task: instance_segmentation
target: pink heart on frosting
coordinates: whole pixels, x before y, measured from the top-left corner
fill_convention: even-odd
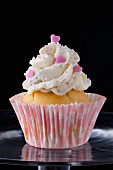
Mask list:
[[[65,57],[59,55],[56,59],[55,63],[62,63],[66,61]]]
[[[53,34],[51,36],[51,42],[53,42],[58,43],[56,42],[60,41],[60,37]]]
[[[73,71],[75,72],[79,72],[83,70],[83,68],[78,65],[76,65],[75,67],[74,65]]]
[[[26,78],[26,79],[31,78],[34,76],[34,71],[30,69],[24,74]]]

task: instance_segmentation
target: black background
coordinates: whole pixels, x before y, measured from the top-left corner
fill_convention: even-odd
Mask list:
[[[13,4],[9,3],[1,5],[0,26],[0,40],[1,44],[0,53],[1,62],[0,73],[0,109],[7,109],[12,108],[9,101],[9,98],[14,95],[23,91],[22,84],[25,78],[23,74],[29,66],[29,62],[32,57],[37,55],[40,48],[47,44],[50,40],[50,35],[53,34],[59,35],[61,39],[60,43],[69,47],[77,51],[81,59],[79,64],[83,67],[84,71],[92,81],[92,85],[86,92],[97,93],[106,96],[107,98],[106,102],[101,110],[108,111],[113,111],[113,1],[100,1],[96,3],[95,1],[79,1],[72,3],[68,1],[63,3],[56,1],[52,1],[49,5],[49,2],[40,2],[40,1],[35,4],[31,3],[21,4],[17,3]]]
[[[50,40],[50,35],[53,34],[59,35],[61,39],[60,43],[69,47],[77,51],[80,56],[80,60],[79,64],[84,68],[84,71],[92,81],[92,86],[86,91],[97,93],[103,95],[107,97],[106,103],[102,109],[106,111],[113,111],[113,70],[112,72],[113,66],[113,11],[113,5],[112,1],[100,1],[100,3],[89,3],[83,2],[72,4],[67,4],[63,6],[59,5],[55,8],[45,4],[42,4],[41,6],[33,4],[33,6],[28,7],[28,4],[13,4],[13,6],[3,6],[3,11],[1,17],[1,65],[0,69],[1,73],[0,96],[0,109],[12,108],[9,102],[9,98],[14,95],[23,91],[22,84],[25,78],[23,74],[27,69],[30,65],[29,62],[32,57],[37,55],[40,48],[47,44]]]

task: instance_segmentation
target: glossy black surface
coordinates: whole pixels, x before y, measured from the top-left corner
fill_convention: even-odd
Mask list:
[[[21,165],[32,166],[45,165],[43,166],[52,165],[59,165],[80,166],[99,165],[108,164],[112,164],[113,162],[113,113],[111,112],[101,112],[98,117],[93,131],[89,141],[84,145],[76,148],[63,150],[53,150],[41,149],[29,146],[30,145],[26,144],[19,124],[15,114],[12,110],[0,110],[0,163],[2,164]]]

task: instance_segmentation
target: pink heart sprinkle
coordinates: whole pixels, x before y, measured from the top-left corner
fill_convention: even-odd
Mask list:
[[[74,65],[73,71],[75,72],[79,72],[83,70],[83,68],[78,65],[76,65],[75,67]]]
[[[25,74],[24,74],[26,78],[26,79],[31,78],[34,76],[34,71],[30,69],[28,71],[27,70]]]
[[[51,42],[53,42],[58,43],[56,42],[60,41],[60,37],[53,34],[51,36]]]
[[[56,59],[55,63],[63,63],[67,60],[62,56],[58,56]]]

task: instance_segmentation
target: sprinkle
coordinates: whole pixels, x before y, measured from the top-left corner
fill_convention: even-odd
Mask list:
[[[30,69],[28,71],[27,70],[25,74],[24,74],[26,78],[26,79],[31,78],[34,76],[34,71]]]
[[[61,56],[58,56],[56,59],[55,63],[64,63],[66,61],[65,57]]]
[[[50,38],[51,38],[51,42],[53,42],[58,43],[56,42],[60,41],[60,37],[53,34],[52,34]]]
[[[46,81],[48,81],[46,77],[45,80]]]
[[[61,92],[59,91],[61,90],[57,89],[58,92]]]
[[[73,71],[75,72],[79,72],[83,70],[83,68],[78,65],[76,65],[75,67],[74,65]]]

